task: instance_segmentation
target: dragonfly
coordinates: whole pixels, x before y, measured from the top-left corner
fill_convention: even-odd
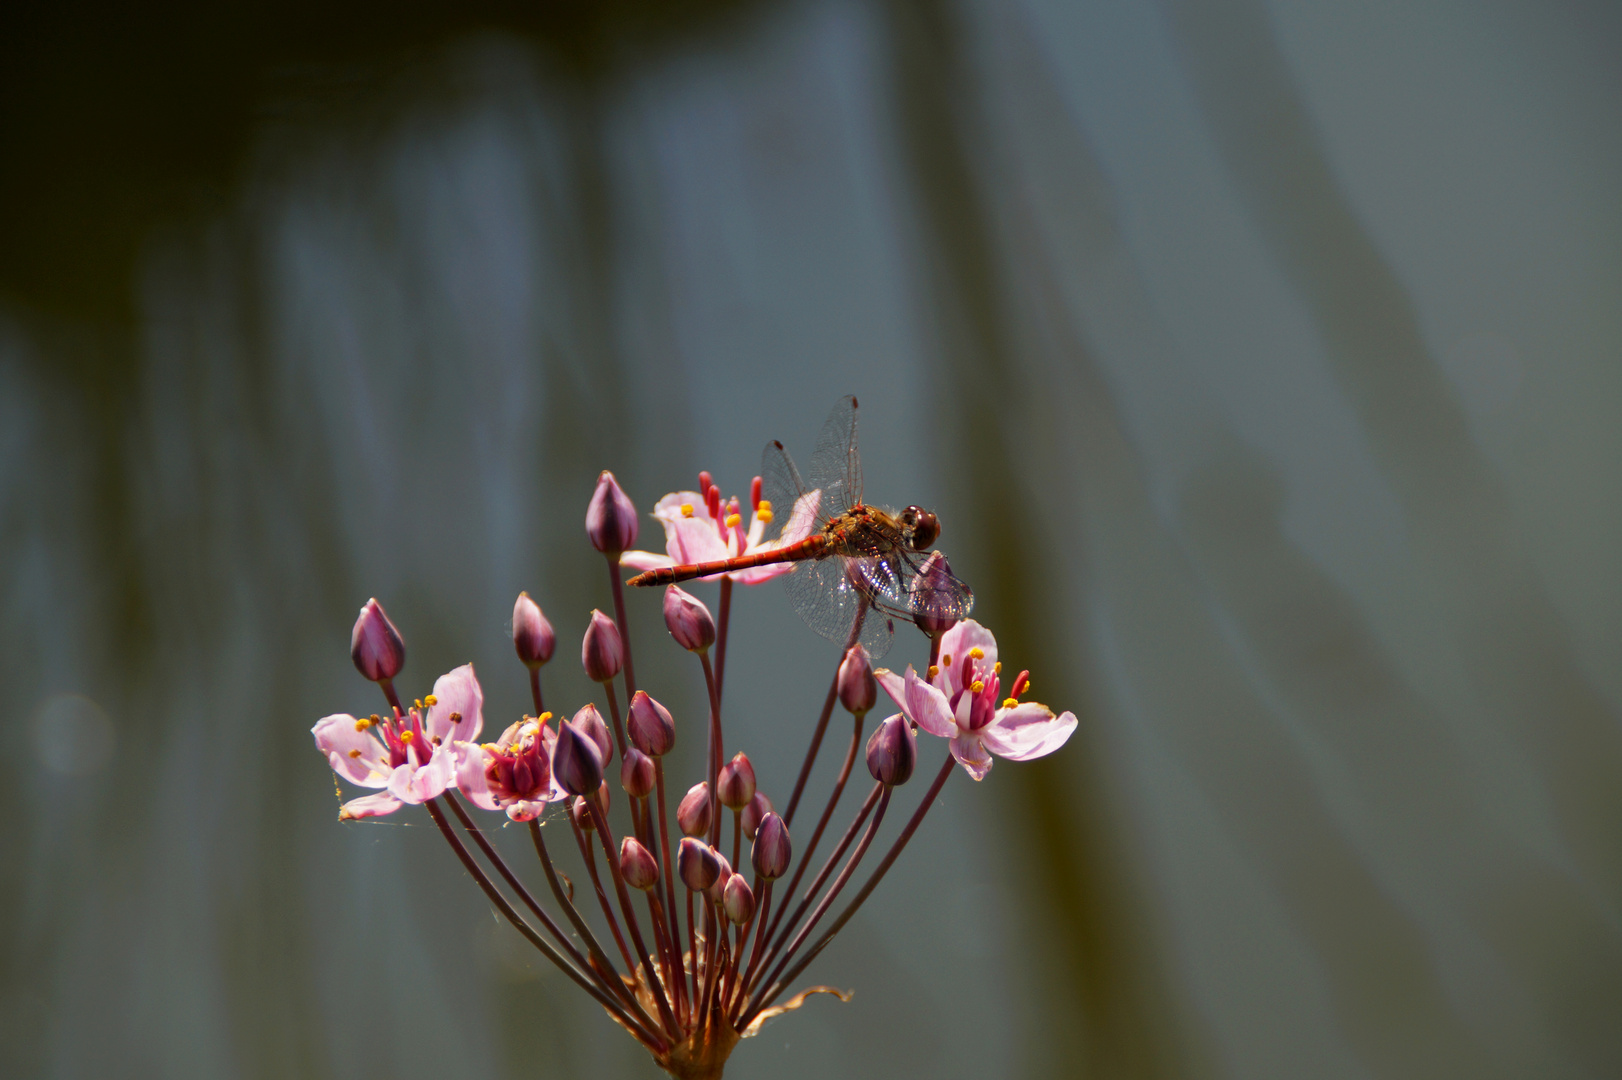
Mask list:
[[[947,571],[943,556],[929,551],[941,532],[937,515],[914,504],[896,512],[865,503],[857,437],[858,399],[848,395],[835,406],[821,433],[803,479],[780,441],[765,446],[761,471],[763,509],[773,510],[776,538],[802,536],[796,541],[753,551],[735,558],[647,570],[629,580],[631,586],[666,585],[772,563],[794,563],[792,571],[782,576],[793,608],[815,632],[842,644],[860,643],[874,660],[886,654],[893,640],[895,619],[938,627],[967,617],[975,601],[970,587]]]

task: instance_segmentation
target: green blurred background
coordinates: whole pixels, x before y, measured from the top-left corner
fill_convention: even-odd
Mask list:
[[[1033,668],[1037,698],[1082,718],[1071,744],[1038,764],[999,764],[980,786],[957,775],[894,874],[808,976],[857,991],[851,1005],[820,998],[739,1047],[730,1077],[1607,1077],[1622,1074],[1622,425],[1622,15],[1613,3],[972,0],[311,4],[13,5],[0,14],[0,665],[13,779],[0,792],[0,1074],[19,1077],[657,1076],[635,1045],[493,916],[419,812],[339,826],[332,777],[307,734],[321,714],[378,707],[345,655],[354,610],[378,595],[409,641],[408,693],[460,661],[479,665],[494,727],[528,701],[505,631],[513,595],[527,588],[560,630],[548,695],[572,708],[591,693],[573,658],[588,610],[609,598],[581,521],[597,469],[613,468],[643,508],[706,468],[741,493],[771,437],[806,455],[834,399],[859,394],[869,498],[936,507],[946,548],[1013,668]],[[740,593],[728,677],[728,732],[782,801],[835,658],[770,585]],[[642,597],[631,608],[640,677],[684,725],[678,776],[696,775],[703,688]],[[914,635],[889,660],[923,658]]]

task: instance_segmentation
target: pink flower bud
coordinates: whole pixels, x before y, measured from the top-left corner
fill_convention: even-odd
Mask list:
[[[672,636],[681,647],[693,652],[705,652],[716,640],[716,629],[714,621],[707,607],[695,597],[676,586],[668,586],[664,599],[663,612],[667,627]]]
[[[621,774],[622,787],[630,797],[639,799],[647,796],[654,789],[656,778],[655,769],[652,759],[634,747],[627,749],[622,763]]]
[[[692,787],[679,803],[676,816],[681,831],[688,837],[703,835],[710,829],[711,815],[709,786],[707,782],[700,782]]]
[[[682,881],[692,891],[703,891],[712,885],[720,873],[720,857],[709,845],[690,836],[682,840],[678,849],[677,868]]]
[[[739,752],[725,765],[720,769],[717,780],[717,790],[720,804],[732,810],[743,810],[755,796],[756,778],[751,762],[743,752]]]
[[[913,773],[917,757],[916,737],[910,725],[902,715],[898,714],[883,721],[867,742],[866,761],[871,775],[880,782],[891,787],[903,785]]]
[[[854,715],[864,715],[873,708],[877,698],[878,686],[865,650],[857,644],[848,651],[838,670],[837,681],[839,699],[846,710]]]
[[[751,859],[754,870],[763,880],[770,881],[782,877],[786,872],[792,857],[792,849],[788,829],[779,815],[772,811],[761,819],[754,838]]]
[[[515,603],[512,624],[512,637],[518,657],[531,670],[537,669],[549,661],[555,651],[556,637],[553,628],[536,603],[525,592],[521,592]]]
[[[362,675],[369,680],[380,683],[392,680],[403,667],[405,652],[403,640],[377,600],[372,597],[361,609],[352,631],[351,652],[353,662]]]
[[[733,874],[723,889],[722,903],[723,909],[729,921],[736,925],[744,925],[753,918],[756,904],[754,894],[742,874]]]
[[[606,683],[619,675],[623,661],[623,650],[619,632],[613,620],[594,608],[582,646],[582,663],[586,674],[593,682]]]
[[[595,821],[586,798],[578,797],[571,801],[570,808],[570,814],[574,824],[586,832],[595,829]]]
[[[761,792],[757,790],[750,802],[744,809],[741,815],[740,823],[744,836],[750,840],[754,840],[759,824],[766,814],[773,812],[772,802]]]
[[[717,903],[721,902],[725,886],[730,879],[735,876],[729,862],[724,855],[717,852],[716,857],[719,863],[719,870],[714,882],[704,890],[709,899]]]
[[[651,757],[660,757],[668,753],[674,745],[675,729],[671,715],[664,707],[645,692],[639,690],[633,696],[629,710],[629,740],[635,747]]]
[[[579,732],[590,737],[597,747],[601,761],[605,767],[614,759],[613,742],[608,728],[601,715],[594,705],[588,704],[579,710],[569,722]]]
[[[569,723],[559,724],[558,736],[553,750],[552,773],[561,788],[570,794],[580,796],[596,792],[602,784],[603,760],[597,744],[590,735],[582,733]]]
[[[950,566],[945,556],[937,550],[926,559],[912,585],[911,605],[915,623],[923,632],[933,637],[944,633],[960,620],[958,592],[945,586],[951,581]]]
[[[622,841],[620,853],[620,867],[622,875],[627,885],[640,890],[647,890],[658,882],[658,868],[656,860],[646,847],[633,837],[628,836]]]
[[[638,518],[634,505],[618,484],[612,473],[605,470],[601,475],[587,509],[586,526],[589,539],[596,549],[607,554],[618,554],[631,548],[638,536]]]

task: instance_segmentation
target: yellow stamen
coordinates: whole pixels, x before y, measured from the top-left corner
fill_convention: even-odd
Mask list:
[[[684,518],[692,518],[694,515],[694,506],[689,503],[683,503],[679,508],[681,513]]]
[[[1020,703],[1014,698],[1011,697],[1004,700],[1003,707],[1009,709],[1016,707]]]
[[[770,513],[772,506],[770,501],[766,499],[761,499],[758,503],[757,510]]]
[[[972,659],[978,660],[983,659],[985,654],[982,649],[978,647],[973,647],[968,654]]]
[[[408,730],[401,733],[399,737],[402,743],[410,743],[414,738],[414,733]]]
[[[734,513],[728,515],[725,519],[724,523],[727,528],[734,528],[739,524],[741,519],[739,514]]]
[[[364,718],[360,719],[357,719],[354,726],[357,732],[362,732],[366,730],[371,726],[371,722]]]
[[[1000,674],[1002,669],[1002,665],[1000,661],[994,663],[993,668],[993,674]]]
[[[460,712],[454,712],[450,714],[449,720],[453,724],[459,723],[462,719]]]
[[[970,688],[972,692],[977,694],[983,692],[985,685],[982,681],[977,680],[972,683]]]
[[[773,520],[773,512],[767,508],[764,502],[764,500],[755,517],[763,524],[770,524]]]
[[[939,673],[939,667],[935,666],[929,666],[926,677],[929,681],[935,679]]]
[[[544,724],[552,719],[553,715],[554,714],[549,711],[542,713],[537,719],[539,723]]]
[[[348,752],[349,758],[354,759],[361,757],[362,751],[358,749],[354,749]]]
[[[952,665],[952,656],[949,653],[941,658],[941,666],[949,669]]]
[[[424,702],[427,706],[432,707],[438,703],[437,698],[435,695],[430,694],[424,698]]]
[[[420,699],[415,699],[414,704],[415,708],[419,710],[423,708],[425,703]]]

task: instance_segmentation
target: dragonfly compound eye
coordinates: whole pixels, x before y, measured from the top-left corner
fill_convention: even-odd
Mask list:
[[[908,532],[908,546],[915,551],[925,551],[930,549],[940,534],[939,522],[936,515],[917,506],[913,505],[906,508],[901,515],[902,523]]]

